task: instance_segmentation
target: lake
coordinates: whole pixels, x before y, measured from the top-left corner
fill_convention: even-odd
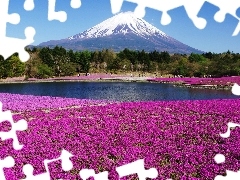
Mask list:
[[[65,97],[83,99],[103,99],[121,101],[141,101],[174,100],[190,100],[213,99],[235,99],[240,98],[232,94],[231,91],[221,90],[199,89],[194,89],[179,87],[174,87],[170,84],[166,84],[145,82],[46,82],[44,83],[29,83],[7,84],[0,84],[0,92],[22,94],[29,95],[52,96]]]

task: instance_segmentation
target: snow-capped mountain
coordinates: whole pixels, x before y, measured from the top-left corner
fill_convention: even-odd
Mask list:
[[[132,12],[124,12],[126,13],[121,13],[109,19],[108,19],[84,32],[68,38],[69,39],[88,38],[92,38],[108,36],[112,35],[121,34],[133,33],[144,38],[144,37],[149,36],[154,36],[158,35],[162,37],[167,37],[167,35],[150,24],[144,20],[142,19],[136,18]]]
[[[118,51],[122,50],[126,48],[133,50],[140,50],[151,51],[155,50],[160,51],[167,51],[170,53],[184,53],[188,54],[193,52],[196,53],[202,53],[202,51],[195,49],[180,42],[174,39],[144,20],[135,16],[133,12],[122,12],[81,33],[72,36],[61,40],[53,40],[46,42],[40,44],[39,46],[46,46],[53,47],[57,45],[63,47],[67,49],[80,50],[93,50],[112,49]]]

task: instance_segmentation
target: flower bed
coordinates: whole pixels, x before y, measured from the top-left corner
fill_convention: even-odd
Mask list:
[[[3,104],[7,104],[5,108],[16,111],[19,107],[19,113],[14,115],[14,120],[24,119],[28,121],[28,130],[17,133],[20,143],[24,144],[23,150],[15,151],[12,147],[12,140],[6,140],[1,144],[0,153],[0,157],[3,158],[9,155],[13,156],[16,162],[15,168],[5,169],[7,179],[12,180],[24,178],[22,168],[24,164],[29,163],[33,165],[36,174],[45,172],[43,164],[43,160],[57,158],[63,148],[75,156],[71,158],[74,168],[67,173],[62,170],[60,161],[52,163],[49,165],[52,179],[80,179],[79,171],[84,168],[94,169],[96,172],[109,171],[109,179],[118,179],[117,173],[114,169],[122,165],[144,158],[146,168],[155,167],[158,171],[159,175],[157,179],[164,179],[171,178],[175,180],[182,179],[212,179],[219,174],[224,174],[225,170],[239,170],[240,154],[238,137],[240,132],[237,127],[231,134],[231,138],[224,139],[218,134],[226,132],[228,122],[240,123],[239,113],[240,111],[240,99],[232,100],[211,100],[177,101],[138,102],[106,103],[101,106],[91,106],[98,101],[80,101],[64,98],[59,98],[24,96],[18,95],[19,99],[15,100],[9,95],[1,93],[0,100]],[[219,153],[226,155],[226,163],[222,164],[216,164],[214,160],[214,156]],[[27,104],[31,102],[33,105],[31,111],[25,111],[29,106],[17,104],[20,103]],[[52,105],[47,107],[48,113],[43,109],[50,101]],[[130,179],[136,177],[134,175],[121,179]],[[56,108],[58,103],[63,109]],[[1,124],[1,129],[8,124]],[[33,108],[34,104],[40,108]],[[44,104],[38,106],[39,102]],[[74,105],[74,109],[69,107]],[[16,102],[12,105],[10,102]]]
[[[240,76],[233,76],[235,77],[230,77],[212,78],[177,78],[158,78],[148,79],[148,81],[161,82],[166,82],[170,83],[179,82],[184,85],[185,84],[192,86],[212,85],[221,86],[225,86],[230,87],[235,83],[240,84]]]
[[[70,108],[86,106],[102,105],[106,104],[113,103],[113,101],[103,100],[92,100],[86,99],[66,98],[58,97],[44,96],[24,95],[16,94],[4,93],[0,93],[0,100],[3,104],[3,110],[9,110],[9,109],[13,112],[23,111],[30,110],[30,111],[40,109],[55,109]]]

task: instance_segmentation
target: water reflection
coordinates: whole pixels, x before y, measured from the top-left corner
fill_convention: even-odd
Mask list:
[[[169,84],[152,83],[140,82],[50,82],[46,83],[31,83],[27,84],[23,83],[15,84],[0,84],[0,92],[16,93],[20,94],[43,95],[49,96],[70,97],[82,99],[104,99],[122,101],[141,101],[154,100],[183,100],[206,99],[229,99],[240,98],[232,94],[231,91],[222,90],[194,89],[175,87]]]

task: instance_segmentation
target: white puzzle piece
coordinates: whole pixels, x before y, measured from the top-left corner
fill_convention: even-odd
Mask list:
[[[8,14],[9,2],[9,0],[1,0],[0,3],[0,41],[0,54],[6,59],[15,53],[18,53],[21,61],[26,62],[30,57],[30,55],[26,52],[24,48],[34,42],[33,38],[35,34],[35,29],[31,27],[26,27],[25,32],[26,39],[20,39],[6,36],[6,29],[7,23],[10,23],[15,25],[19,23],[20,21],[20,16],[16,13],[12,14]],[[27,3],[26,7],[29,8],[29,6]]]
[[[82,179],[85,180],[86,180],[91,177],[94,177],[94,180],[109,180],[108,177],[108,172],[106,171],[96,174],[94,170],[92,169],[82,169],[79,174]]]
[[[11,111],[7,111],[3,112],[2,109],[2,104],[0,101],[0,123],[5,121],[9,121],[11,125],[11,130],[7,132],[0,132],[0,137],[3,141],[7,139],[13,139],[13,147],[15,150],[19,150],[22,149],[23,145],[20,145],[16,134],[16,131],[22,131],[26,130],[28,126],[27,122],[23,119],[15,123],[13,120],[12,116]]]
[[[220,10],[215,14],[214,19],[214,20],[218,22],[222,22],[224,21],[227,14],[229,14],[236,18],[239,22],[232,35],[233,36],[239,35],[238,34],[240,30],[240,17],[237,16],[236,12],[240,6],[240,1],[238,0],[228,0],[230,1],[222,0],[195,0],[197,1],[189,0],[147,0],[149,1],[143,0],[110,0],[113,15],[119,12],[120,12],[122,6],[124,1],[125,1],[137,4],[137,6],[134,12],[137,17],[143,18],[145,15],[145,8],[150,8],[162,12],[161,24],[164,25],[171,23],[171,18],[167,11],[169,11],[179,7],[184,7],[188,16],[192,21],[195,26],[200,29],[204,29],[207,23],[207,22],[204,18],[198,17],[198,15],[201,9],[205,2],[209,2],[211,4],[220,8]]]
[[[1,160],[0,161],[0,180],[5,180],[6,179],[3,171],[3,168],[9,168],[14,167],[15,163],[14,159],[10,156],[6,157],[5,159]]]
[[[60,160],[62,161],[62,169],[65,171],[70,171],[72,169],[73,165],[70,159],[68,158],[73,157],[73,155],[67,151],[63,149],[61,154],[59,158],[50,160],[44,160],[44,164],[46,171],[47,172],[37,175],[33,176],[33,166],[31,164],[27,164],[23,166],[23,171],[26,176],[27,177],[23,180],[50,180],[50,173],[48,168],[48,164],[55,161]]]
[[[158,171],[154,168],[153,168],[146,170],[144,166],[144,159],[141,159],[134,162],[124,165],[120,167],[117,167],[116,170],[118,173],[119,174],[119,178],[121,178],[125,176],[128,176],[133,174],[137,174],[139,179],[140,180],[146,180],[146,178],[152,178],[150,179],[157,178],[158,176]]]

